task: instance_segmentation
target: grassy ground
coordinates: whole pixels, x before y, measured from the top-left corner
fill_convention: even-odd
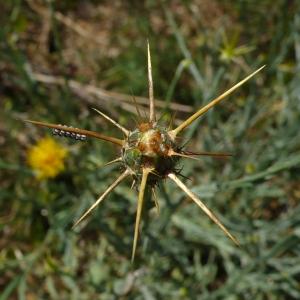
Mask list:
[[[244,299],[300,299],[300,89],[300,27],[299,2],[282,0],[238,1],[197,0],[193,1],[66,1],[8,0],[1,4],[0,21],[0,133],[0,299]],[[55,139],[68,150],[64,171],[52,179],[38,180],[27,163],[28,149],[51,132],[24,124],[19,119],[24,118],[71,125],[121,137],[119,133],[89,108],[98,107],[129,128],[134,126],[135,109],[130,99],[131,94],[147,98],[146,37],[151,42],[155,96],[164,101],[159,110],[164,111],[165,103],[178,122],[263,64],[268,65],[262,72],[183,133],[191,151],[229,151],[235,154],[231,160],[204,158],[200,162],[186,161],[181,164],[185,175],[191,179],[185,182],[219,217],[242,244],[239,249],[183,194],[171,182],[165,182],[157,192],[162,211],[158,217],[151,202],[147,204],[135,265],[130,263],[136,205],[136,192],[131,190],[129,181],[119,186],[80,228],[71,230],[73,222],[119,174],[118,166],[99,167],[114,158],[119,151],[107,143],[93,140],[81,143],[60,139]],[[144,98],[139,98],[139,109],[146,107]],[[88,84],[98,88],[90,91]]]

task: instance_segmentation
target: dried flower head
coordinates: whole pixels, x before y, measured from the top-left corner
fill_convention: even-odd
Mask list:
[[[121,130],[124,135],[124,139],[120,139],[104,135],[96,132],[59,125],[27,120],[26,121],[36,125],[52,128],[56,134],[64,136],[76,135],[96,138],[110,142],[116,145],[120,148],[120,157],[108,163],[120,163],[124,171],[107,189],[95,203],[75,222],[74,226],[78,225],[82,220],[88,216],[113,189],[127,177],[131,176],[138,187],[138,198],[132,254],[132,261],[134,260],[137,244],[145,191],[147,186],[154,192],[156,184],[163,179],[169,178],[193,200],[204,212],[210,219],[218,225],[221,229],[234,243],[238,245],[238,241],[224,226],[207,206],[192,192],[188,188],[179,178],[178,161],[183,158],[197,159],[194,157],[203,155],[217,157],[231,155],[226,153],[203,152],[193,153],[184,150],[178,139],[178,135],[187,127],[243,84],[260,71],[264,66],[260,68],[200,109],[177,127],[170,130],[161,124],[156,120],[151,65],[151,59],[149,46],[149,42],[147,46],[148,66],[148,74],[149,96],[150,107],[149,120],[139,123],[136,129],[130,130],[125,128],[100,111],[95,109],[101,116],[105,118]],[[155,202],[158,206],[156,199]]]
[[[39,140],[37,144],[31,147],[28,151],[27,156],[27,160],[29,165],[34,171],[38,179],[40,180],[54,177],[64,170],[64,159],[67,154],[67,150],[53,139],[54,138],[46,137]]]

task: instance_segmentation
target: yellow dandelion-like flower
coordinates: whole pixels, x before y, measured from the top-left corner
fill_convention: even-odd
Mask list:
[[[64,170],[64,159],[67,154],[67,149],[62,146],[53,139],[49,137],[45,137],[40,140],[37,144],[31,147],[28,151],[27,156],[27,160],[30,167],[35,171],[37,178],[41,180],[43,179],[52,178],[56,176]]]

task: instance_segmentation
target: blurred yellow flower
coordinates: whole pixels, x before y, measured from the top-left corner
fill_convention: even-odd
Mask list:
[[[27,160],[30,167],[35,171],[37,178],[41,180],[54,177],[64,170],[64,159],[67,154],[67,150],[53,139],[49,137],[45,137],[38,141],[38,143],[29,149],[27,155]]]
[[[235,32],[229,39],[225,32],[224,34],[223,32],[223,44],[221,48],[220,49],[220,59],[228,63],[228,62],[232,61],[236,61],[237,58],[246,54],[254,50],[255,49],[253,46],[249,46],[245,45],[238,46],[239,38],[239,32]]]

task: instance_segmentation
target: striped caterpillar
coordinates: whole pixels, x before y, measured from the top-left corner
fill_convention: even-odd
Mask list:
[[[59,124],[59,125],[64,127],[67,129],[65,130],[54,128],[53,127],[52,134],[55,135],[62,137],[66,137],[77,140],[81,141],[85,141],[87,138],[87,136],[83,134],[75,133],[67,130],[68,128],[70,129],[73,127],[64,125]]]

